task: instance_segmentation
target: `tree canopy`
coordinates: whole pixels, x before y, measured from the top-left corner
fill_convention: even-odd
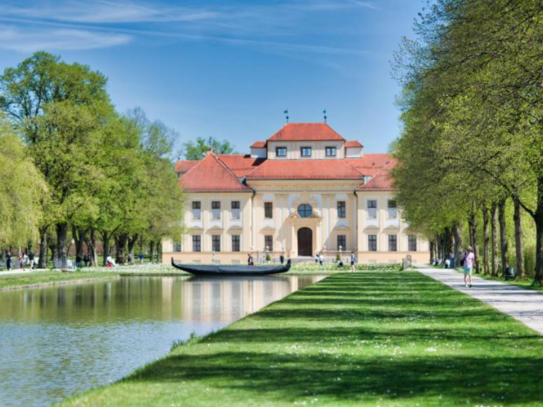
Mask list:
[[[212,137],[206,139],[204,138],[198,137],[195,142],[191,141],[184,143],[184,158],[187,160],[201,160],[205,155],[205,153],[211,150],[218,154],[231,154],[235,153],[235,149],[233,145],[231,145],[229,141],[226,140],[220,141]]]

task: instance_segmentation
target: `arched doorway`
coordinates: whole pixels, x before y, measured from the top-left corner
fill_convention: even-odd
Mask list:
[[[298,256],[313,256],[312,249],[313,246],[312,241],[312,229],[305,227],[298,229]]]

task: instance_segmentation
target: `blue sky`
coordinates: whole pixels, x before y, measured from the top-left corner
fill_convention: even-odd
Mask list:
[[[389,144],[400,133],[399,112],[393,103],[400,89],[391,76],[390,62],[402,36],[412,36],[412,22],[423,6],[423,0],[375,0],[195,1],[99,0],[0,0],[0,70],[15,65],[37,50],[45,50],[59,55],[68,62],[78,61],[102,72],[109,78],[108,89],[112,99],[120,112],[139,106],[153,119],[161,120],[180,134],[179,144],[199,136],[230,140],[240,152],[248,152],[251,142],[268,138],[285,123],[284,110],[289,109],[291,122],[322,122],[322,110],[327,109],[329,124],[345,138],[360,140],[368,152],[386,152]]]

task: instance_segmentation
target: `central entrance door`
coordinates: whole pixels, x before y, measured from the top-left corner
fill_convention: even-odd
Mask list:
[[[305,227],[298,230],[298,256],[313,256],[312,249],[312,229]]]

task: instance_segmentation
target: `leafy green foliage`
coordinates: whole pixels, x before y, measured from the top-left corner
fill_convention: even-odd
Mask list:
[[[13,132],[10,125],[5,119],[2,113],[0,113],[0,180],[0,238],[0,247],[10,245],[24,245],[30,240],[37,236],[38,226],[42,218],[41,201],[46,197],[47,187],[42,175],[37,169],[28,155],[28,151],[17,136]]]

